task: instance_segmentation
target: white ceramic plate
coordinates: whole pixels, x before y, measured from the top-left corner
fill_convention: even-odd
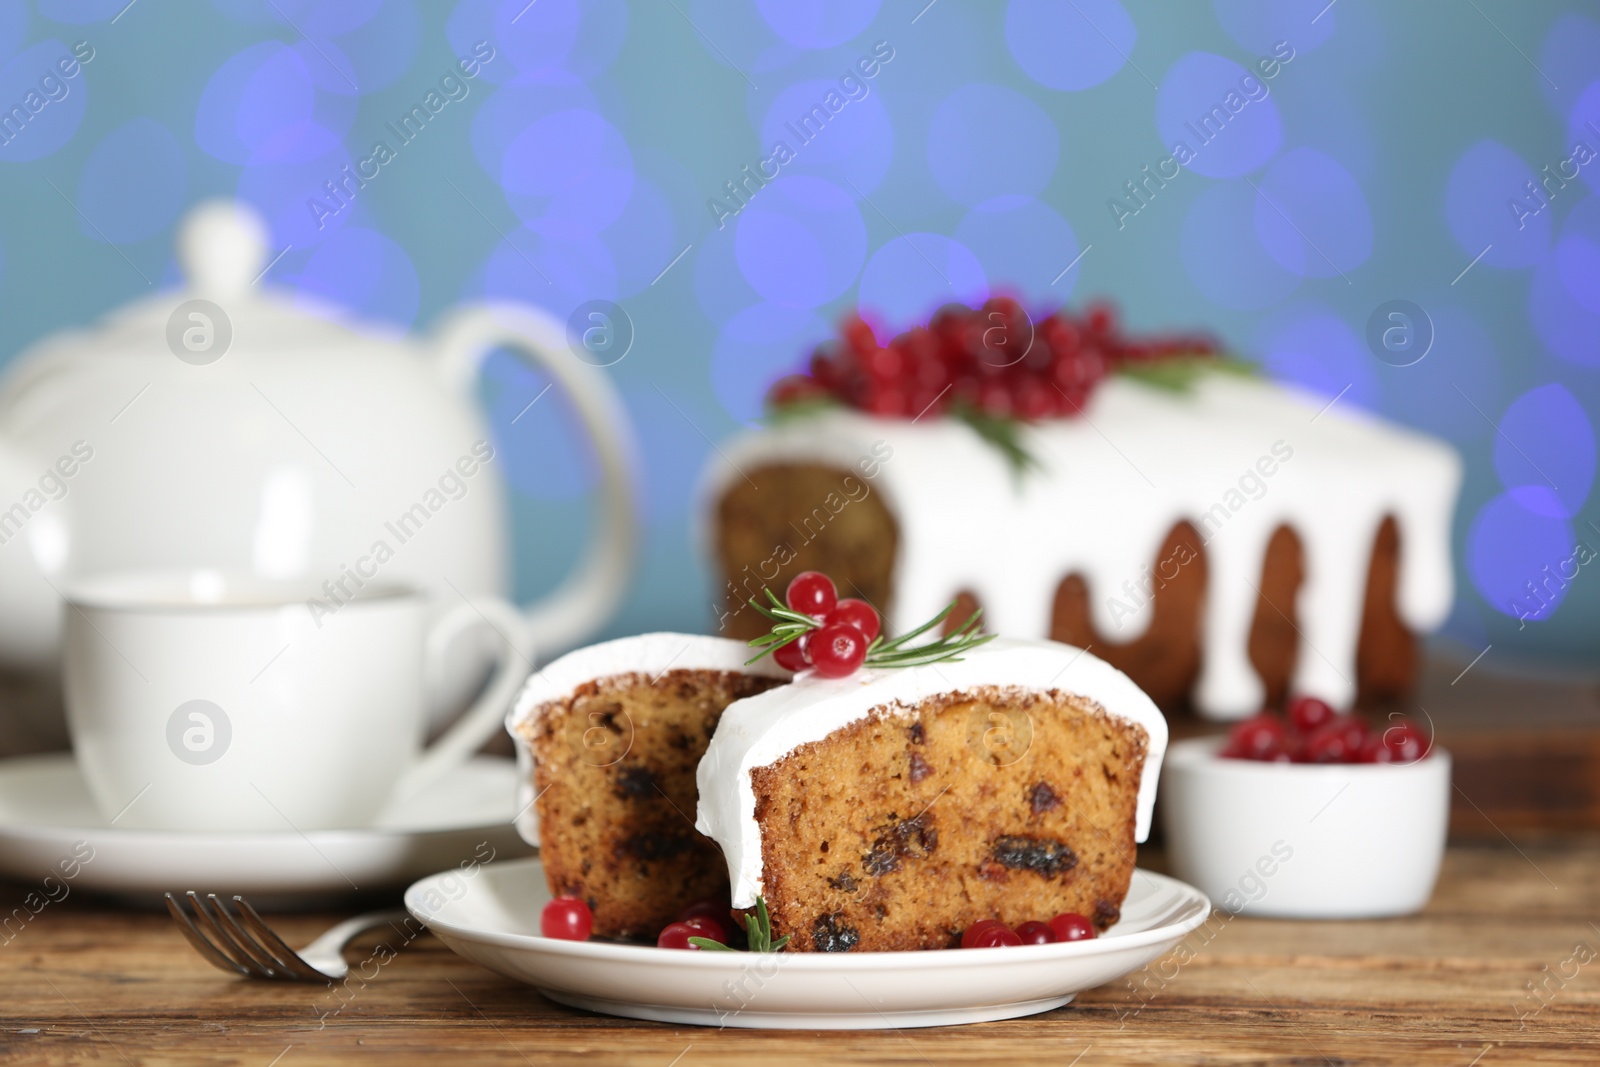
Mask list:
[[[63,753],[0,761],[0,876],[25,884],[43,884],[47,875],[73,889],[147,896],[171,890],[245,894],[263,898],[321,897],[402,886],[427,873],[467,862],[522,856],[532,851],[515,832],[517,771],[512,760],[477,758],[394,805],[372,828],[271,833],[169,832],[125,830],[110,826],[91,801],[73,756]],[[57,897],[62,890],[46,885]]]
[[[1208,918],[1211,903],[1196,889],[1163,875],[1137,870],[1119,922],[1098,939],[1073,943],[978,950],[841,954],[783,953],[768,956],[667,950],[654,947],[547,939],[537,934],[541,909],[551,899],[539,860],[527,859],[484,866],[471,875],[452,870],[420,880],[406,892],[406,907],[453,951],[500,974],[532,985],[552,1001],[607,1014],[681,1024],[759,1028],[856,1029],[919,1027],[998,1020],[1037,1013],[1067,1004],[1078,991],[1101,985],[1156,959]]]

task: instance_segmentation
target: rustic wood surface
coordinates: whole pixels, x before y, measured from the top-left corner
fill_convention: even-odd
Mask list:
[[[0,946],[0,1064],[231,1064],[290,1067],[313,1063],[620,1064],[690,1067],[700,1064],[928,1063],[1175,1064],[1384,1064],[1498,1067],[1531,1063],[1596,1064],[1600,1053],[1600,836],[1520,837],[1453,846],[1434,898],[1422,916],[1390,921],[1306,923],[1215,917],[1190,937],[1187,965],[1155,964],[1141,974],[1083,994],[1074,1005],[1029,1018],[961,1027],[872,1032],[773,1032],[706,1029],[615,1019],[567,1009],[453,955],[428,934],[402,946],[369,984],[341,997],[315,986],[234,980],[200,961],[163,913],[128,911],[77,893],[48,906]],[[301,915],[274,918],[294,945],[308,940],[339,916]],[[34,886],[0,885],[0,903],[8,912]],[[352,962],[370,957],[383,936],[374,933],[351,950]],[[1140,862],[1159,870],[1160,853],[1148,849]]]

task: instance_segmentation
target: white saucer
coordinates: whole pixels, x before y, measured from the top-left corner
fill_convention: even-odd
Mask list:
[[[473,861],[524,856],[531,851],[510,825],[516,813],[517,768],[511,760],[478,758],[397,803],[372,828],[274,833],[169,832],[119,829],[108,825],[89,797],[78,766],[69,752],[0,761],[0,877],[32,885],[76,866],[69,888],[140,896],[191,890],[275,898],[348,894],[402,886],[427,873]]]
[[[1159,958],[1210,915],[1210,902],[1198,890],[1164,875],[1137,870],[1119,922],[1095,940],[1039,946],[921,952],[755,955],[675,950],[595,941],[577,942],[548,939],[537,933],[541,908],[551,899],[539,860],[527,859],[487,865],[468,878],[455,869],[421,880],[406,891],[405,906],[453,951],[505,976],[531,984],[553,1001],[602,1013],[671,1023],[755,1028],[858,1029],[921,1027],[997,1020],[1033,1014],[1064,1005],[1079,991],[1101,985]]]

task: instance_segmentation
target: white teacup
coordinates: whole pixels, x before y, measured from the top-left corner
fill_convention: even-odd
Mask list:
[[[500,600],[480,599],[459,605],[429,626],[426,597],[408,587],[371,583],[330,612],[323,589],[202,569],[194,572],[119,572],[85,578],[65,591],[64,688],[73,747],[96,805],[119,829],[295,831],[369,826],[387,802],[458,766],[500,727],[505,709],[530,669],[531,654],[520,613]],[[489,629],[498,647],[498,669],[484,694],[441,738],[422,751],[428,685],[445,648],[465,630]]]

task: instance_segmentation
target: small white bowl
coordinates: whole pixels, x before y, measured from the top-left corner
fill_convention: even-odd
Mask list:
[[[1175,876],[1198,887],[1224,910],[1254,916],[1288,918],[1368,918],[1411,914],[1425,906],[1435,883],[1445,847],[1450,804],[1450,755],[1439,747],[1413,764],[1345,764],[1319,765],[1261,762],[1219,757],[1223,738],[1181,741],[1168,749],[1159,790],[1168,853]]]

